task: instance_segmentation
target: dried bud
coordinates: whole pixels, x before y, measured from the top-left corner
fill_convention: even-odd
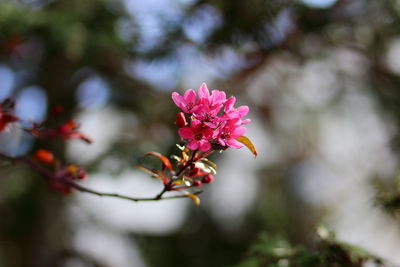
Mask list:
[[[196,180],[192,182],[194,183],[192,184],[194,187],[198,187],[202,186],[202,182],[200,180]]]
[[[176,119],[175,124],[180,128],[186,126],[187,123],[186,120],[185,116],[183,112],[179,112],[176,117]]]
[[[202,183],[206,184],[211,183],[214,179],[214,177],[212,175],[208,174],[209,175],[205,175],[202,180]]]
[[[42,149],[39,149],[35,151],[34,156],[35,159],[43,163],[50,164],[52,164],[54,161],[54,157],[52,153],[46,150]]]

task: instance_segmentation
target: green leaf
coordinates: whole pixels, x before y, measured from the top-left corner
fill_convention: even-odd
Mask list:
[[[257,152],[254,145],[253,144],[250,140],[250,139],[245,136],[240,136],[235,139],[247,147],[255,157],[257,156]]]

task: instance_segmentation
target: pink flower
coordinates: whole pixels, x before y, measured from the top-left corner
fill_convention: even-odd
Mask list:
[[[217,115],[225,103],[226,101],[226,96],[224,92],[217,90],[212,90],[211,96],[208,89],[204,82],[198,90],[199,100],[198,104],[197,109],[194,113],[194,116],[198,119],[202,121],[207,125],[213,128],[217,126],[219,119],[216,119]]]
[[[178,132],[181,137],[185,139],[188,139],[188,142],[187,147],[192,150],[194,150],[198,149],[203,152],[207,152],[211,147],[210,140],[211,138],[212,140],[213,130],[207,126],[203,124],[198,120],[192,120],[190,126],[191,127],[184,127],[179,129]]]
[[[226,122],[224,124],[216,133],[218,142],[220,145],[225,146],[236,148],[240,148],[244,146],[242,144],[236,140],[236,138],[241,136],[245,133],[246,129],[245,127],[239,126],[242,124],[241,120],[237,118],[238,119],[233,119]]]
[[[185,127],[185,117],[184,113],[179,113],[176,122],[177,126],[181,127],[178,132],[181,137],[187,140],[187,148],[193,150],[197,149],[204,152],[210,150],[213,144],[218,143],[225,148],[229,147],[240,148],[244,145],[235,139],[245,134],[246,128],[241,125],[249,123],[251,119],[242,119],[249,113],[249,108],[246,106],[233,107],[236,101],[235,97],[226,98],[225,92],[217,90],[210,91],[204,82],[197,91],[198,99],[195,92],[191,89],[187,90],[182,97],[176,92],[172,93],[172,98],[176,105],[186,113],[190,114],[189,118],[190,126]]]
[[[201,102],[201,100],[205,101],[206,100],[209,105],[213,107],[216,106],[222,106],[226,101],[226,96],[224,92],[222,91],[216,90],[212,90],[211,95],[210,94],[206,84],[204,82],[198,90],[199,99]]]
[[[180,96],[177,92],[173,92],[172,94],[172,98],[175,104],[183,111],[190,114],[197,109],[196,108],[197,101],[196,100],[196,96],[195,92],[191,89],[190,89],[186,91],[183,96]]]
[[[239,106],[238,108],[234,108],[234,103],[235,105],[236,98],[232,96],[226,101],[224,111],[224,115],[223,117],[230,119],[240,118],[240,119],[247,115],[247,114],[249,111],[249,110],[248,106]],[[246,124],[250,122],[250,120],[246,119],[248,120],[243,121],[242,124]]]

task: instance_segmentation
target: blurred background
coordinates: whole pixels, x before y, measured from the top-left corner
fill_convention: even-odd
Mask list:
[[[226,151],[212,158],[219,166],[215,182],[206,186],[198,209],[186,198],[152,203],[135,203],[123,200],[102,198],[77,192],[69,196],[62,196],[49,190],[45,181],[35,173],[21,166],[0,163],[0,266],[69,267],[104,266],[123,267],[196,266],[318,266],[317,263],[290,264],[300,247],[314,257],[324,253],[315,227],[321,223],[334,233],[335,242],[345,243],[383,259],[389,265],[400,265],[400,185],[398,181],[400,140],[400,0],[159,0],[0,0],[0,100],[11,97],[17,100],[16,114],[25,120],[40,122],[49,116],[52,106],[64,105],[64,112],[52,121],[59,124],[71,117],[81,123],[83,132],[95,140],[91,146],[78,141],[35,141],[15,124],[0,134],[0,152],[13,156],[27,155],[38,148],[49,149],[66,162],[81,164],[90,173],[83,185],[102,191],[118,192],[136,196],[155,196],[163,187],[158,182],[132,167],[144,161],[142,154],[151,150],[168,155],[176,153],[177,129],[173,123],[178,110],[171,100],[171,92],[197,88],[205,81],[209,88],[223,90],[237,98],[237,104],[250,106],[251,123],[246,134],[254,143],[259,153],[256,159],[246,149]],[[380,262],[365,259],[364,266],[374,266]],[[335,266],[362,266],[343,263]]]

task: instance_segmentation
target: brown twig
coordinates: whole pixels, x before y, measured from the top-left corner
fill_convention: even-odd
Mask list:
[[[186,162],[186,164],[182,166],[180,170],[175,174],[175,178],[173,178],[166,184],[165,184],[163,189],[156,197],[157,201],[158,199],[162,199],[163,194],[167,193],[166,192],[171,190],[171,187],[172,183],[178,179],[179,179],[180,175],[182,175],[186,169],[198,160],[199,159],[195,159],[196,153],[197,155],[198,150],[196,150],[192,152],[192,155],[188,162]]]
[[[128,200],[137,202],[142,201],[157,201],[162,200],[183,198],[187,198],[187,195],[177,195],[166,197],[161,197],[167,190],[162,192],[162,194],[158,194],[156,197],[142,198],[134,197],[116,193],[102,192],[91,189],[78,184],[72,181],[66,180],[62,180],[63,183],[70,186],[78,191],[88,193],[102,197],[110,197]],[[16,157],[16,158],[8,156],[4,154],[0,153],[0,160],[7,161],[13,163],[20,163],[26,165],[40,174],[49,181],[53,179],[59,179],[54,173],[43,167],[35,162],[29,158],[25,157]],[[198,195],[203,191],[198,191],[191,194]]]

